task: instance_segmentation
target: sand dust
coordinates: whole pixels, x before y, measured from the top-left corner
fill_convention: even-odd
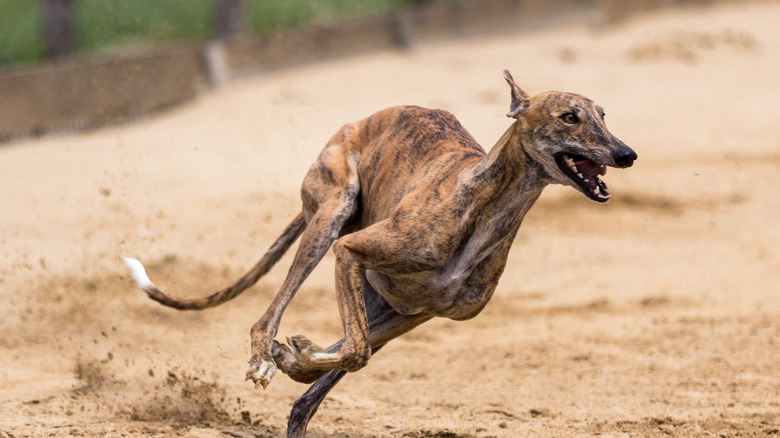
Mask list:
[[[549,187],[526,219],[495,297],[482,314],[468,322],[432,321],[388,345],[365,369],[346,377],[325,401],[310,426],[310,437],[360,437],[767,436],[780,436],[780,133],[777,126],[780,85],[780,6],[775,1],[656,13],[607,28],[572,27],[421,45],[410,53],[389,51],[245,79],[150,120],[86,134],[55,136],[0,147],[0,437],[51,436],[261,437],[282,435],[291,403],[307,388],[279,374],[264,392],[243,381],[249,355],[248,331],[278,289],[291,260],[289,256],[250,292],[220,308],[200,313],[181,313],[158,306],[136,290],[119,257],[131,255],[145,261],[156,284],[180,295],[197,296],[227,284],[253,264],[297,211],[300,180],[324,143],[341,125],[393,104],[414,104],[451,110],[487,149],[507,127],[508,90],[500,72],[509,67],[520,85],[531,93],[552,89],[575,91],[596,99],[606,110],[610,129],[640,154],[633,169],[608,171],[614,199],[601,206],[566,188]],[[329,254],[285,314],[279,337],[303,334],[325,345],[340,337]]]

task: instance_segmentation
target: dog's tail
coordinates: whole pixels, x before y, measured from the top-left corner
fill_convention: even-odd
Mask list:
[[[254,267],[229,287],[204,297],[193,299],[177,299],[169,296],[156,288],[149,278],[142,264],[134,258],[123,258],[138,286],[152,299],[166,306],[182,310],[200,310],[219,305],[236,297],[254,284],[273,267],[300,235],[306,227],[306,223],[302,213],[300,212]]]

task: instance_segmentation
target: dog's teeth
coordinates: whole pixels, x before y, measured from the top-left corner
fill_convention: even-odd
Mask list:
[[[600,191],[599,187],[595,187],[595,190],[594,188],[593,192],[595,195],[600,195]]]
[[[567,156],[565,159],[565,161],[568,166],[572,171],[576,173],[577,172],[577,168],[574,160],[573,159],[573,158]]]
[[[583,179],[587,182],[588,180],[584,178],[584,177],[581,173],[577,173],[577,176],[582,179]]]

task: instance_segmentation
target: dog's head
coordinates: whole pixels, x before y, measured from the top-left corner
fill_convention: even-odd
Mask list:
[[[530,142],[523,145],[527,154],[543,168],[550,182],[572,186],[596,202],[606,202],[610,197],[608,187],[601,177],[605,174],[607,166],[622,168],[630,167],[637,158],[636,153],[608,131],[604,121],[604,110],[587,97],[571,93],[557,92],[545,92],[531,97],[516,85],[509,71],[505,70],[504,75],[511,88],[511,104],[508,116],[517,119],[517,127]]]

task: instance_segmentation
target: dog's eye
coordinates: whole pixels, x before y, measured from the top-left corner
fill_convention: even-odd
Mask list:
[[[570,124],[575,124],[579,121],[576,115],[572,113],[566,113],[560,116],[561,121],[562,119],[565,123]]]

